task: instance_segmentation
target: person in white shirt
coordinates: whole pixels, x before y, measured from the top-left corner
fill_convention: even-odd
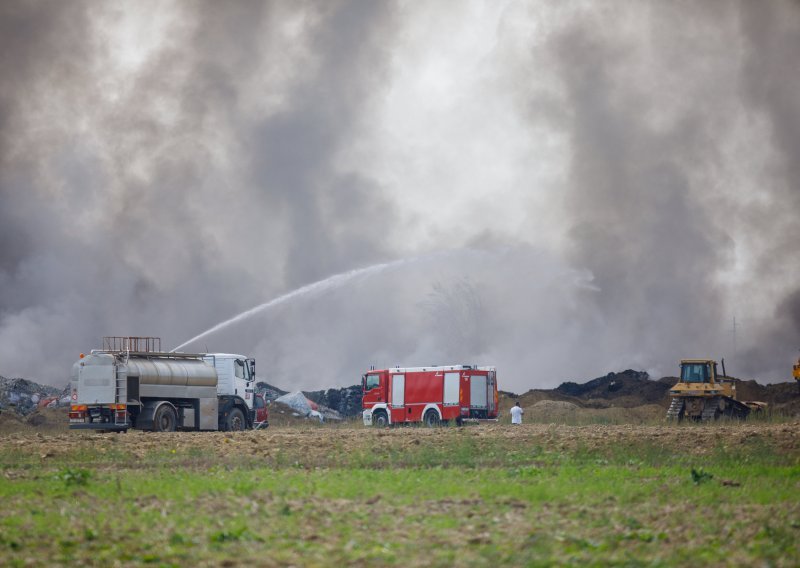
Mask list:
[[[513,424],[522,424],[522,416],[524,412],[520,405],[519,401],[517,401],[515,406],[510,409],[511,417],[512,417],[511,422]]]

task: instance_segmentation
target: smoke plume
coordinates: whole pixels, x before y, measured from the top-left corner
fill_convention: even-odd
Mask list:
[[[800,6],[795,2],[519,1],[418,4],[339,0],[331,2],[143,2],[125,4],[6,1],[0,8],[0,311],[0,374],[64,384],[76,355],[98,346],[103,335],[156,335],[168,349],[234,315],[333,274],[405,258],[408,264],[247,319],[186,348],[256,356],[259,376],[276,384],[312,389],[353,384],[368,366],[470,363],[498,366],[502,389],[520,391],[632,367],[658,375],[672,373],[680,357],[724,357],[731,374],[766,381],[786,380],[800,345],[800,155],[800,73]]]

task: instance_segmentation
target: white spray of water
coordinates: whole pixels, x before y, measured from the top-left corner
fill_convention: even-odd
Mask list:
[[[443,254],[447,254],[454,251],[445,252],[382,263],[337,274],[294,290],[286,294],[254,307],[216,325],[172,349],[171,353],[213,333],[242,321],[256,314],[301,297],[313,297],[341,286],[356,279],[371,276],[389,269],[393,269],[402,265],[426,259]]]

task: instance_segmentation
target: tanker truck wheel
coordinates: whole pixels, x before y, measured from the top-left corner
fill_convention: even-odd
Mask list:
[[[241,431],[245,429],[246,425],[244,415],[239,408],[233,408],[230,412],[227,418],[226,423],[226,431]]]
[[[173,407],[170,404],[166,403],[160,405],[156,411],[153,420],[153,430],[157,432],[173,432],[176,430],[177,420],[177,416]]]

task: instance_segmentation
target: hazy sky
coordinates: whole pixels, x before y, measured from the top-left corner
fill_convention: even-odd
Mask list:
[[[789,1],[496,1],[68,2],[0,2],[0,374],[62,385],[78,354],[100,346],[103,335],[160,335],[167,350],[232,316],[318,280],[372,264],[408,260],[309,296],[300,296],[186,346],[187,351],[239,352],[256,357],[259,377],[285,388],[312,389],[353,384],[368,367],[468,363],[498,366],[501,388],[518,392],[634,367],[658,376],[674,373],[680,357],[725,357],[730,373],[767,382],[787,380],[800,344],[800,5]]]

